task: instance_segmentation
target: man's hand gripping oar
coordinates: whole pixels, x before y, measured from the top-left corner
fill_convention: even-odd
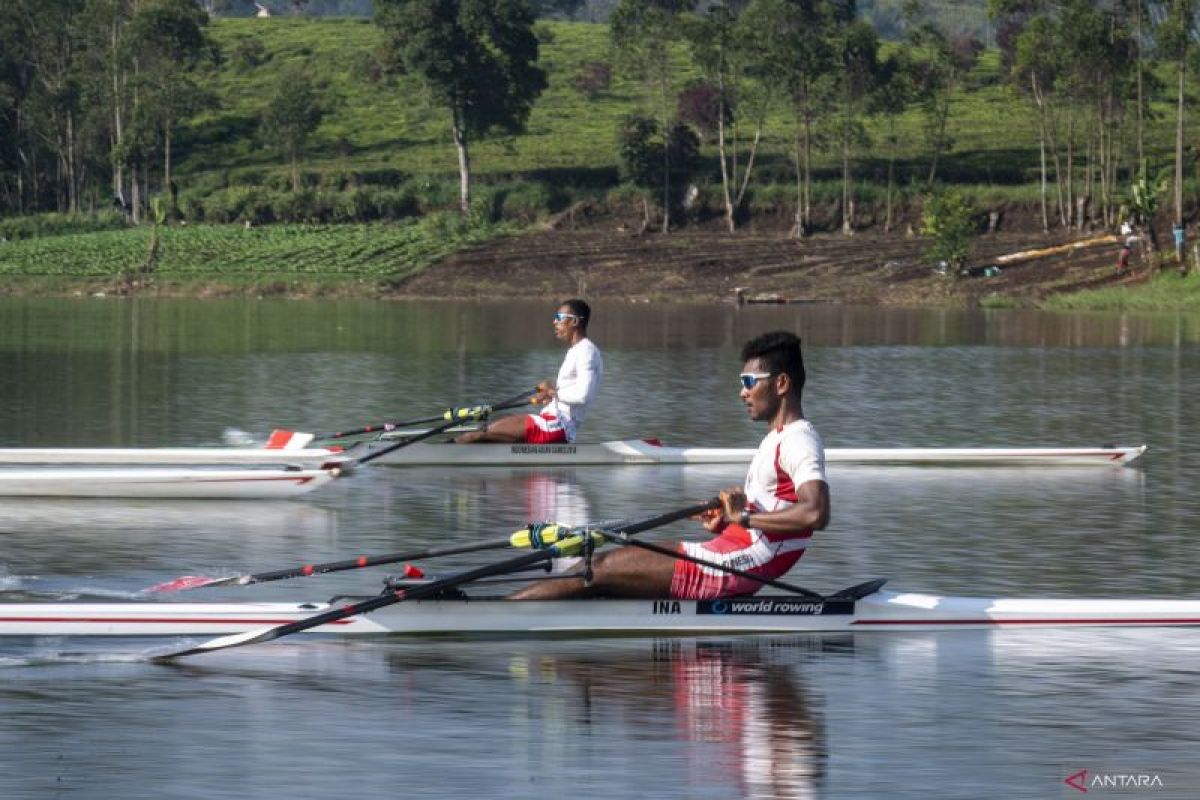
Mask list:
[[[571,555],[582,549],[594,532],[573,535],[538,550],[493,564],[469,570],[421,585],[387,592],[378,596],[283,625],[216,638],[191,648],[155,657],[156,662],[167,663],[181,657],[274,640],[283,636],[308,630],[342,619],[366,613],[407,600],[416,600],[437,595],[442,592],[480,579],[518,571],[563,555]],[[719,504],[718,497],[706,502],[630,523],[615,526],[607,533],[628,536],[698,514]]]

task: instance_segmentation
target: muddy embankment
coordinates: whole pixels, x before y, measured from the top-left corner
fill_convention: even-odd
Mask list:
[[[964,275],[942,275],[922,257],[928,241],[912,234],[916,217],[906,213],[889,233],[869,215],[862,215],[864,226],[849,236],[827,230],[799,239],[791,236],[788,220],[767,218],[728,233],[719,219],[687,223],[665,235],[636,216],[597,212],[582,206],[560,215],[539,230],[461,252],[395,288],[397,295],[436,297],[587,296],[635,300],[734,301],[739,289],[743,299],[893,305],[973,305],[999,298],[1017,305],[1032,305],[1050,293],[1074,291],[1142,279],[1138,273],[1122,276],[1115,269],[1119,248],[1118,239],[1106,230],[1040,232],[1040,219],[1028,209],[1004,209],[989,218],[991,233],[983,221]]]

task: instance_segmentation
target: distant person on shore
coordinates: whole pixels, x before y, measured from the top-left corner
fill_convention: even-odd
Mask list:
[[[1132,251],[1137,243],[1137,237],[1130,221],[1126,220],[1121,225],[1120,230],[1121,246],[1116,267],[1117,274],[1124,274],[1129,268],[1129,264]]]
[[[829,523],[831,504],[826,478],[823,442],[812,424],[804,417],[801,402],[806,377],[799,337],[781,330],[756,337],[743,346],[740,397],[751,419],[766,424],[769,428],[752,461],[743,487],[721,492],[722,508],[701,515],[702,525],[716,537],[704,542],[689,542],[673,545],[679,553],[772,579],[782,576],[801,558],[815,530],[824,529]],[[535,582],[509,596],[513,599],[547,600],[594,596],[650,598],[707,599],[753,594],[763,587],[760,581],[629,545],[597,555],[593,561],[593,581],[587,585],[583,577],[557,578]]]
[[[454,440],[458,443],[565,443],[575,441],[579,424],[584,420],[601,381],[603,370],[603,359],[600,351],[586,334],[592,311],[584,300],[573,298],[562,302],[553,316],[554,335],[569,348],[555,380],[546,380],[539,384],[531,402],[545,407],[539,413],[499,417],[486,423],[478,430],[462,434]]]

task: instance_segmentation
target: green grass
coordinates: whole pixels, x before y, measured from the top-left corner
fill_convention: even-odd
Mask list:
[[[1153,277],[1149,282],[1132,286],[1118,286],[1070,294],[1050,296],[1041,303],[1042,308],[1057,310],[1171,311],[1200,312],[1200,276],[1194,272],[1182,277],[1175,270],[1161,272]]]
[[[246,228],[242,226],[188,226],[163,228],[159,255],[153,276],[156,280],[231,283],[282,280],[391,283],[411,275],[460,248],[502,235],[511,229],[507,226],[470,225],[455,215],[437,214],[415,222],[341,225],[278,225]],[[0,245],[0,280],[20,276],[31,278],[105,279],[133,275],[144,262],[152,230],[143,227],[10,242]]]

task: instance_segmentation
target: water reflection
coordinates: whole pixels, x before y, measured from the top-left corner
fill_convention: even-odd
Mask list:
[[[570,711],[573,724],[599,728],[616,719],[634,737],[660,738],[666,736],[682,744],[686,785],[677,788],[688,796],[728,792],[743,798],[812,798],[820,795],[826,771],[826,742],[821,717],[799,680],[794,665],[776,663],[771,659],[773,642],[761,640],[728,640],[698,641],[658,639],[645,651],[624,652],[617,658],[604,656],[543,654],[513,658],[511,669],[516,680],[571,687],[575,705]],[[787,642],[792,647],[839,648],[845,641],[805,639]]]
[[[304,503],[188,500],[136,502],[98,499],[23,499],[19,502],[0,505],[0,594],[3,600],[62,598],[78,596],[124,596],[183,572],[228,573],[231,565],[269,564],[295,560],[315,550],[336,551],[338,535],[338,512]]]

